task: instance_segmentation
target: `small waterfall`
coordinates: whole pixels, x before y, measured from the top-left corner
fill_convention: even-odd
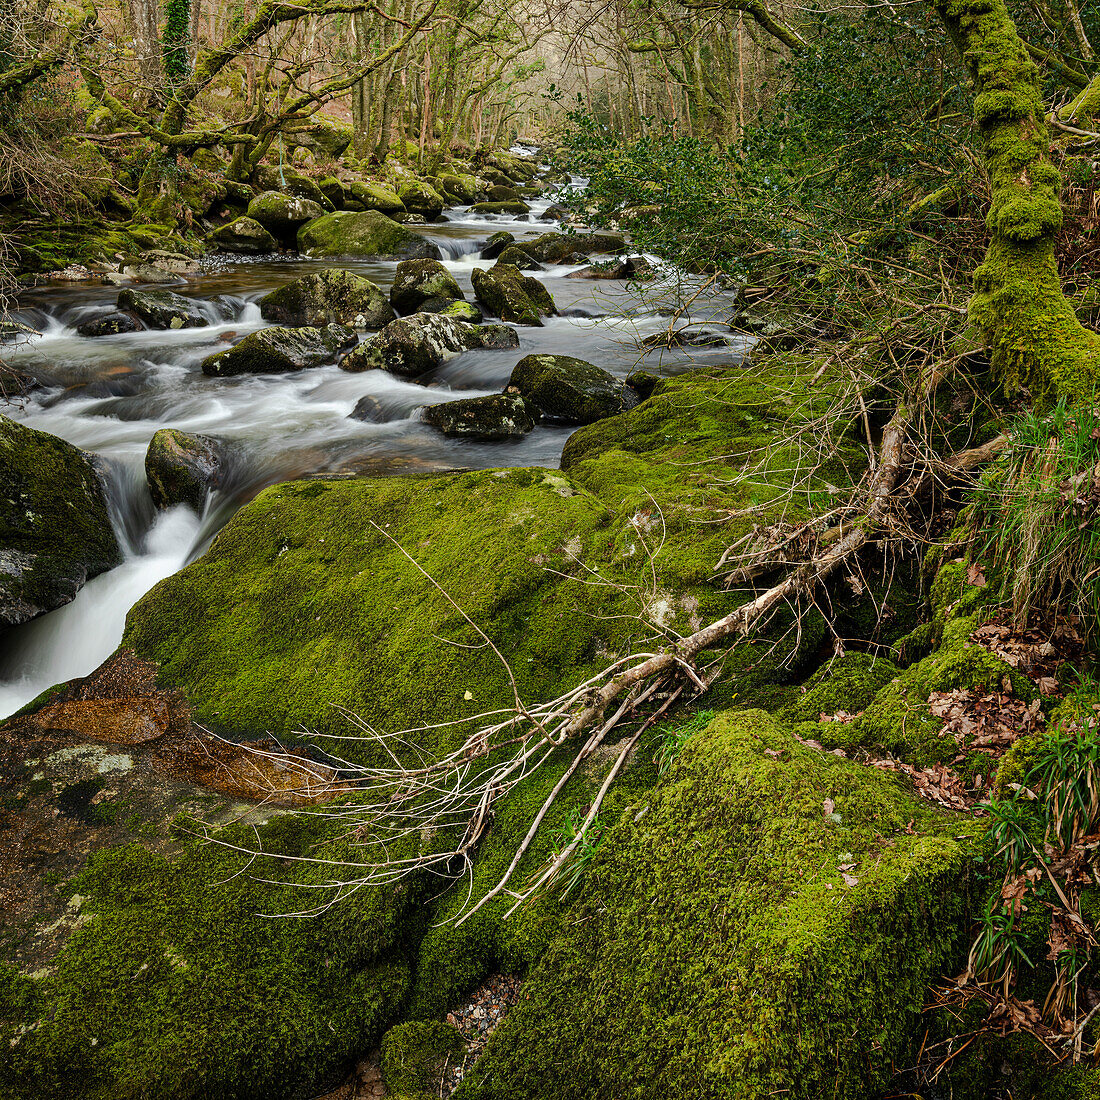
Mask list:
[[[146,533],[141,550],[131,550],[122,565],[89,581],[71,603],[10,632],[9,652],[0,656],[0,717],[6,717],[51,686],[90,673],[111,654],[122,638],[126,615],[132,605],[156,583],[180,569],[192,555],[200,536],[200,518],[183,505],[160,514]]]

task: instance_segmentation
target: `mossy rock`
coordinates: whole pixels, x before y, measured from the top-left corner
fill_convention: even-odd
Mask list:
[[[402,184],[398,190],[399,197],[406,210],[411,214],[429,221],[438,219],[446,205],[445,199],[427,182],[420,180],[414,180]]]
[[[356,202],[360,203],[364,210],[376,210],[388,215],[405,213],[406,209],[402,201],[396,192],[381,184],[370,181],[352,181],[347,188],[348,192]]]
[[[334,363],[342,351],[355,346],[358,337],[353,329],[339,324],[330,324],[323,327],[290,327],[276,326],[253,332],[229,349],[207,357],[201,363],[202,372],[208,376],[225,377],[251,373],[288,373]]]
[[[851,714],[861,711],[873,701],[877,693],[898,674],[898,667],[888,659],[854,651],[827,663],[804,684],[797,699],[780,712],[780,716],[793,722],[808,721],[819,721],[822,714],[832,715],[844,710]]]
[[[479,255],[482,260],[497,259],[507,248],[515,243],[514,235],[505,231],[500,231],[493,234],[485,241]]]
[[[512,700],[509,677],[491,651],[458,647],[479,638],[467,620],[402,553],[402,547],[503,650],[525,698],[548,697],[597,666],[639,626],[598,612],[632,605],[630,594],[588,584],[582,561],[603,565],[614,576],[634,577],[641,566],[636,557],[618,549],[609,510],[566,478],[552,471],[515,469],[429,477],[296,482],[266,490],[232,519],[204,557],[151,590],[130,612],[125,643],[160,664],[162,683],[183,689],[202,723],[237,733],[343,728],[334,702],[366,717],[380,729],[399,729],[471,717]],[[692,603],[670,607],[668,623],[685,626],[698,608],[708,615],[729,604],[729,597],[699,589]],[[458,731],[426,735],[450,741]]]
[[[458,203],[468,205],[477,201],[479,189],[476,177],[467,173],[445,173],[440,178],[440,183],[446,194],[455,198]]]
[[[462,399],[430,406],[424,409],[422,414],[424,421],[448,437],[476,439],[482,441],[497,441],[520,437],[534,430],[534,421],[526,401],[521,396],[506,393],[477,398]]]
[[[285,194],[277,191],[264,191],[255,197],[248,206],[247,217],[261,225],[276,238],[287,243],[292,243],[299,228],[309,222],[322,217],[325,208],[309,198]]]
[[[436,1095],[443,1064],[448,1055],[454,1054],[464,1045],[462,1037],[455,1027],[436,1021],[413,1021],[391,1028],[383,1038],[381,1049],[381,1068],[383,1081],[390,1094],[399,1096]]]
[[[0,1064],[0,1093],[11,1100],[116,1100],[154,1096],[185,1100],[266,1100],[273,1096],[311,1096],[335,1084],[351,1060],[377,1040],[407,994],[410,967],[398,944],[423,895],[419,890],[362,889],[330,911],[301,920],[275,914],[299,912],[317,899],[308,886],[323,882],[329,873],[292,860],[296,856],[354,858],[343,842],[327,840],[318,819],[283,817],[253,829],[240,826],[221,836],[228,843],[259,845],[283,858],[262,857],[249,867],[248,856],[179,834],[172,855],[149,849],[153,840],[93,852],[84,870],[65,887],[73,897],[65,927],[72,937],[44,971],[34,977],[0,966],[0,1034],[6,1053]]]
[[[103,204],[109,197],[114,187],[114,174],[110,164],[93,142],[68,137],[61,144],[58,152],[73,172],[72,177],[83,196],[94,205]]]
[[[274,191],[293,197],[299,197],[317,204],[324,210],[331,209],[329,202],[322,190],[315,181],[294,169],[286,166],[276,166],[262,165],[255,171],[253,178],[253,182],[259,192]]]
[[[459,301],[464,300],[464,295],[453,275],[437,260],[423,259],[402,261],[397,267],[390,293],[390,302],[397,312],[407,314],[417,312],[425,301],[435,298],[440,298]]]
[[[530,213],[530,207],[522,201],[496,201],[477,203],[470,207],[470,212],[474,214],[521,217]]]
[[[380,329],[394,319],[395,315],[383,291],[370,280],[345,269],[326,269],[308,274],[270,293],[260,300],[261,315],[267,320],[283,325],[321,327],[333,323],[366,329]]]
[[[627,812],[602,841],[585,874],[582,893],[525,985],[525,992],[462,1087],[467,1100],[519,1100],[550,1095],[568,1100],[655,1094],[675,1100],[774,1096],[864,1098],[887,1081],[893,1060],[905,1057],[920,1040],[920,1012],[928,983],[958,964],[966,931],[967,877],[977,824],[935,811],[886,774],[804,747],[763,711],[725,712],[687,742],[664,784]]]
[[[619,253],[626,250],[626,239],[620,234],[599,232],[584,234],[580,233],[572,234],[546,233],[531,241],[521,241],[516,244],[538,262],[557,264],[576,253]]]
[[[422,258],[440,259],[440,252],[435,244],[388,218],[379,211],[369,209],[362,212],[343,211],[321,217],[302,226],[297,235],[297,243],[300,251],[312,257],[349,256],[395,260]]]
[[[203,511],[207,493],[218,486],[226,452],[224,442],[205,435],[188,433],[170,428],[158,430],[151,440],[145,456],[145,472],[154,504],[158,508],[168,508],[178,504],[186,504],[201,515]]]
[[[259,222],[248,216],[242,216],[225,225],[219,227],[209,235],[208,242],[214,249],[235,254],[256,255],[278,251],[279,244],[273,235]]]
[[[0,416],[0,625],[14,626],[71,601],[87,580],[121,562],[122,555],[110,519],[104,487],[89,457],[67,442]]]
[[[471,275],[472,284],[478,301],[482,303],[489,312],[508,322],[529,326],[541,326],[543,317],[556,315],[557,311],[553,298],[543,284],[536,279],[526,275],[514,266],[499,263],[489,270],[475,268]]]
[[[322,179],[318,183],[318,187],[329,202],[334,210],[342,209],[347,197],[347,191],[342,181],[333,175]]]
[[[586,424],[624,412],[638,404],[638,395],[620,380],[593,364],[570,356],[535,354],[524,357],[514,368],[508,383],[508,390],[519,393],[537,407],[544,417],[565,423]]]

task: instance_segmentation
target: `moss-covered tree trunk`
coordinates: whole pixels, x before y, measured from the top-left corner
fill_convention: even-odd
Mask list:
[[[974,113],[981,132],[991,191],[991,205],[987,220],[991,240],[985,260],[976,271],[971,317],[980,328],[996,370],[1009,388],[1023,384],[1039,401],[1061,393],[1076,399],[1092,399],[1100,371],[1100,336],[1082,327],[1062,292],[1055,256],[1055,237],[1061,226],[1059,174],[1049,160],[1049,135],[1038,74],[1002,0],[935,0],[935,6],[971,74],[976,90]]]

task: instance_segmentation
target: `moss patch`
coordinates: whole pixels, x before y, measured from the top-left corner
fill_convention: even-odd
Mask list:
[[[728,712],[688,741],[665,783],[644,807],[623,815],[594,858],[582,895],[525,987],[526,995],[493,1040],[461,1095],[498,1100],[549,1095],[589,1100],[645,1094],[669,1097],[862,1097],[887,1078],[891,1058],[900,1056],[911,1040],[927,981],[955,960],[970,852],[967,842],[955,839],[970,823],[934,813],[890,777],[803,747],[763,712]],[[826,800],[833,800],[837,820],[825,815]]]

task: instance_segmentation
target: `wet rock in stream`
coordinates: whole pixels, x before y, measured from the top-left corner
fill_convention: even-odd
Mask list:
[[[201,371],[208,376],[221,377],[252,373],[286,373],[333,363],[342,351],[355,346],[358,338],[354,330],[341,325],[331,324],[324,327],[304,327],[294,328],[278,326],[254,332],[229,349],[210,356],[202,361]]]
[[[119,294],[117,302],[118,309],[135,315],[150,328],[163,329],[195,328],[208,326],[209,320],[202,311],[198,302],[170,291],[162,290],[142,290],[134,288],[125,288]]]
[[[519,347],[519,340],[515,330],[505,325],[471,325],[440,314],[418,313],[390,323],[376,336],[359,346],[340,362],[341,369],[351,372],[381,369],[402,377],[414,378],[424,374],[464,351],[476,348],[503,349]]]
[[[394,310],[402,314],[414,313],[420,310],[426,301],[444,299],[451,301],[464,301],[464,295],[453,275],[436,259],[413,259],[398,263],[390,293],[390,302]]]
[[[378,329],[395,319],[395,314],[383,291],[370,280],[344,269],[327,269],[305,275],[270,293],[260,300],[260,311],[265,320],[292,327],[319,327],[333,323],[364,329]]]
[[[159,429],[153,436],[145,456],[145,472],[154,504],[159,510],[185,503],[201,515],[208,491],[219,486],[227,453],[225,442],[206,435],[187,433],[177,429]]]
[[[515,367],[509,380],[508,391],[518,393],[533,403],[546,418],[566,423],[586,424],[624,412],[638,404],[638,394],[619,379],[591,363],[569,356],[534,354],[524,358]]]
[[[424,421],[441,432],[444,436],[490,442],[521,437],[534,429],[533,411],[523,397],[517,394],[506,393],[476,398],[462,399],[426,407],[422,414]]]

